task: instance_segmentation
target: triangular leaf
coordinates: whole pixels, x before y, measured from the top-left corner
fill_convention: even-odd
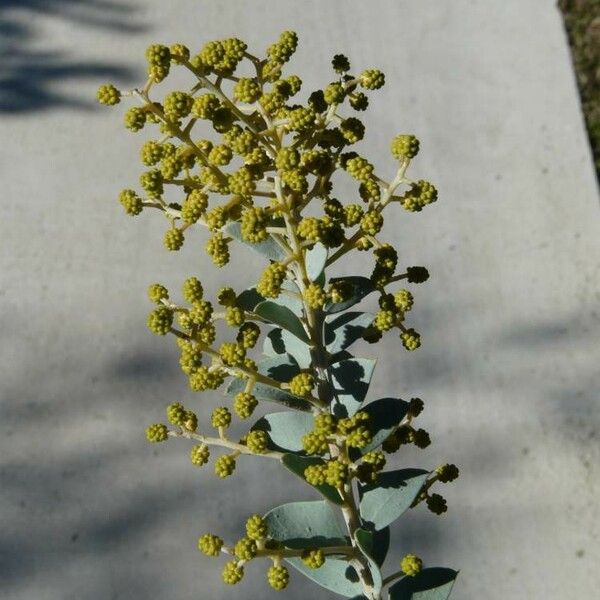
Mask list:
[[[299,318],[288,308],[271,301],[265,301],[260,303],[255,307],[253,312],[268,321],[285,329],[303,341],[308,343],[309,339],[305,330]]]
[[[346,276],[348,277],[335,278],[331,278],[330,283],[338,281],[344,281],[352,286],[352,292],[349,299],[340,303],[329,303],[325,305],[325,311],[331,314],[341,312],[356,304],[376,289],[370,279],[362,276]]]
[[[396,520],[409,508],[427,480],[429,472],[419,469],[404,469],[380,473],[376,483],[367,485],[359,485],[360,507],[361,518],[376,530],[386,527]]]
[[[390,600],[447,600],[450,595],[458,573],[457,571],[447,568],[436,567],[424,569],[415,576],[411,577],[406,576],[392,586],[389,591],[389,596]]]
[[[304,477],[304,470],[309,466],[319,464],[324,464],[323,460],[317,457],[309,457],[299,456],[295,454],[285,454],[282,459],[282,463],[291,471],[302,479],[307,483]],[[341,505],[343,502],[338,491],[334,487],[327,484],[316,486],[311,486],[316,489],[326,498],[332,502]]]
[[[282,290],[279,296],[271,301],[275,302],[275,303],[288,308],[298,317],[302,316],[303,306],[302,299],[294,294],[299,294],[299,290],[294,282],[287,280],[282,283]]]
[[[279,328],[275,328],[270,331],[265,338],[263,344],[263,353],[269,356],[274,356],[288,352],[296,361],[301,369],[306,369],[311,365],[312,357],[311,359],[310,347],[288,331]]]
[[[240,293],[237,297],[236,302],[239,307],[249,312],[252,312],[256,306],[260,303],[264,301],[264,297],[258,293],[254,287],[245,290]]]
[[[324,339],[328,352],[333,355],[348,347],[356,341],[361,338],[363,332],[372,322],[374,318],[372,314],[363,312],[348,312],[332,317],[327,317],[324,329]]]
[[[373,580],[373,588],[376,595],[379,595],[382,587],[382,576],[378,564],[372,556],[373,548],[373,538],[372,534],[362,529],[357,529],[355,532],[355,538],[359,547],[368,560],[371,573]]]
[[[372,557],[376,564],[380,567],[383,565],[389,549],[390,543],[390,528],[387,527],[381,530],[372,532],[362,529],[358,530],[362,532],[360,539],[361,547],[365,553]]]
[[[239,222],[234,221],[227,224],[222,228],[222,231],[253,250],[257,253],[273,261],[279,261],[286,258],[286,253],[272,237],[270,236],[264,241],[256,243],[251,243],[244,240],[241,233],[241,226]]]
[[[344,546],[349,545],[346,528],[338,510],[334,509],[328,502],[320,500],[288,503],[277,507],[269,511],[264,517],[267,524],[270,537],[290,548],[315,548],[333,546]]]
[[[280,412],[267,414],[260,419],[252,426],[252,430],[258,429],[268,432],[270,438],[276,449],[291,452],[303,452],[302,438],[305,434],[313,430],[314,426],[314,418],[310,414],[293,411]]]
[[[327,260],[328,250],[320,243],[316,243],[311,249],[307,251],[305,260],[306,262],[307,275],[311,281],[316,281],[323,271]]]
[[[363,589],[357,574],[353,567],[349,565],[348,561],[337,558],[328,557],[323,565],[317,569],[313,569],[304,564],[300,558],[288,558],[286,561],[307,577],[324,588],[334,592],[344,597],[361,598]]]
[[[288,354],[283,354],[277,356],[264,358],[257,365],[258,372],[279,382],[289,382],[300,370],[294,358]]]
[[[272,402],[291,408],[304,411],[311,411],[311,404],[305,400],[286,391],[261,383],[256,383],[253,387],[252,393],[258,400],[262,400]],[[231,381],[227,388],[225,393],[232,396],[245,390],[246,384],[245,380],[236,378]]]
[[[367,453],[381,445],[407,414],[409,404],[403,400],[392,398],[382,398],[366,405],[361,409],[369,414],[369,429],[372,435],[372,441],[366,446],[360,450],[361,454]]]
[[[351,416],[358,411],[368,391],[369,385],[376,363],[376,359],[358,358],[351,358],[339,362],[330,367],[330,372],[334,398],[332,405],[332,412],[339,417]]]

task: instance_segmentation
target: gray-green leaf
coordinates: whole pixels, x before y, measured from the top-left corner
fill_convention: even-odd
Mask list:
[[[291,355],[296,361],[301,369],[308,368],[311,364],[311,358],[310,347],[305,343],[284,329],[279,328],[275,328],[268,333],[263,343],[263,353],[270,356],[287,353]]]
[[[264,517],[268,527],[270,537],[290,548],[315,548],[333,546],[344,546],[349,545],[346,528],[339,511],[335,509],[325,501],[319,500],[288,503],[277,507],[269,511]]]
[[[376,363],[376,359],[358,358],[352,358],[343,360],[331,366],[330,370],[334,399],[332,405],[332,412],[339,417],[351,416],[358,411],[368,392],[370,382]]]
[[[402,469],[394,471],[385,472],[380,474],[376,483],[367,485],[359,485],[360,507],[360,513],[363,521],[372,525],[374,529],[379,530],[389,525],[402,515],[410,506],[421,490],[430,473],[420,469]]]
[[[311,281],[316,281],[323,271],[327,260],[328,252],[326,248],[320,243],[316,243],[311,249],[306,252],[306,261],[307,275]]]
[[[304,564],[300,558],[288,558],[286,561],[307,577],[324,588],[332,591],[344,597],[359,598],[363,598],[362,593],[363,589],[357,574],[353,567],[349,565],[348,561],[337,558],[332,558],[328,557],[323,565],[317,569],[313,569]]]
[[[292,411],[285,411],[267,414],[257,421],[252,427],[253,430],[259,429],[267,432],[276,449],[291,452],[303,452],[302,439],[303,436],[314,428],[314,418],[310,414]]]
[[[424,569],[414,577],[405,577],[393,585],[389,591],[389,596],[390,600],[447,600],[450,595],[457,576],[458,572],[448,568],[437,567]]]
[[[308,343],[309,339],[305,330],[299,318],[288,308],[271,301],[265,301],[260,303],[255,307],[253,312],[268,321],[285,329],[303,341]]]
[[[363,332],[372,322],[374,318],[372,314],[363,312],[348,312],[332,317],[327,317],[324,329],[324,340],[326,344],[328,352],[333,355],[348,347],[356,341],[361,338]]]
[[[373,579],[373,587],[376,594],[380,593],[382,586],[382,576],[377,562],[373,557],[373,535],[365,530],[361,529],[356,529],[355,536],[356,540],[359,547],[368,560],[370,569]]]
[[[289,382],[300,370],[294,358],[287,354],[284,354],[271,357],[271,356],[262,359],[257,365],[258,372],[279,382]]]

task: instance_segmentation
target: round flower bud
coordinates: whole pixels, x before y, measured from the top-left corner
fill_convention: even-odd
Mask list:
[[[268,535],[268,527],[266,523],[263,518],[259,515],[256,514],[249,517],[246,522],[246,529],[247,537],[251,539],[256,541],[265,539]]]
[[[188,93],[180,91],[173,91],[166,96],[163,102],[163,109],[165,114],[169,119],[176,120],[188,116],[191,110],[194,100]]]
[[[314,385],[314,377],[309,373],[300,373],[293,377],[289,384],[289,389],[292,394],[302,397],[308,396],[311,392]]]
[[[403,345],[408,351],[413,351],[419,348],[421,344],[421,340],[420,335],[415,330],[411,328],[402,333],[400,336]]]
[[[210,302],[206,300],[196,300],[194,303],[192,308],[189,313],[189,316],[193,324],[201,326],[207,324],[210,320],[212,316],[213,312],[213,308]]]
[[[394,304],[400,311],[405,312],[410,311],[413,305],[413,296],[410,291],[405,289],[401,289],[394,294]]]
[[[332,303],[341,303],[347,300],[352,296],[353,290],[352,284],[346,281],[342,280],[338,280],[330,283],[328,294],[330,298]]]
[[[312,283],[305,289],[303,295],[304,299],[310,308],[317,310],[317,309],[321,309],[327,300],[327,295],[321,286],[315,283]]]
[[[377,312],[377,313],[373,322],[373,326],[379,331],[383,332],[388,331],[394,327],[396,323],[397,317],[396,313],[394,311],[386,310],[381,310]]]
[[[300,156],[297,150],[294,148],[285,147],[287,148],[281,148],[277,153],[275,161],[275,164],[278,169],[283,171],[290,170],[299,166],[300,162]]]
[[[282,565],[274,565],[269,568],[267,574],[267,578],[270,586],[279,591],[285,589],[289,582],[289,573],[286,567]]]
[[[344,88],[342,84],[338,82],[335,82],[328,85],[324,90],[324,100],[328,105],[337,104],[341,103],[343,101],[345,94]]]
[[[242,325],[239,330],[236,339],[237,342],[241,344],[244,348],[249,349],[254,347],[260,335],[260,329],[257,324],[252,322],[247,322]]]
[[[385,83],[385,78],[384,73],[377,69],[367,69],[362,72],[359,78],[360,83],[364,88],[372,90],[378,89],[382,87]]]
[[[349,60],[345,55],[341,54],[335,54],[332,60],[332,64],[333,68],[337,73],[341,74],[346,72],[350,70],[350,64]]]
[[[202,552],[208,556],[217,556],[220,554],[223,544],[223,540],[219,537],[209,533],[207,533],[199,537],[198,544],[198,549]]]
[[[276,262],[269,265],[262,273],[256,287],[257,292],[265,298],[277,298],[280,294],[282,285],[287,273],[287,268],[281,264]]]
[[[323,413],[316,415],[314,421],[315,427],[315,431],[322,434],[327,435],[334,434],[336,427],[336,423],[335,418],[332,414],[328,413]]]
[[[143,144],[140,152],[140,156],[141,160],[145,165],[150,166],[157,164],[163,157],[163,149],[162,145],[157,142],[153,140],[149,140]]]
[[[251,394],[243,392],[241,392],[235,395],[234,402],[234,411],[240,418],[245,419],[251,416],[258,403],[255,397]]]
[[[184,241],[184,233],[179,229],[175,227],[167,230],[164,236],[163,241],[164,246],[170,251],[176,251],[180,249],[183,245]]]
[[[119,201],[122,206],[127,214],[133,216],[137,215],[141,213],[143,208],[143,201],[133,190],[127,189],[120,192],[119,197]]]
[[[168,47],[160,44],[152,44],[147,48],[145,53],[147,61],[151,65],[164,66],[168,64],[171,58],[170,51]]]
[[[326,483],[334,487],[339,488],[343,486],[348,481],[348,465],[345,463],[338,460],[332,460],[327,463],[326,479]]]
[[[216,95],[209,93],[196,97],[191,110],[192,116],[202,119],[209,120],[213,118],[216,111],[220,106],[220,102]]]
[[[365,128],[362,122],[356,118],[351,117],[346,119],[341,123],[339,128],[345,140],[350,144],[354,144],[363,139],[365,131]]]
[[[311,465],[307,467],[304,471],[304,477],[307,482],[311,485],[316,486],[324,485],[327,480],[327,465]]]
[[[427,497],[426,502],[427,506],[432,513],[440,515],[447,511],[447,505],[446,501],[440,494],[434,493]]]
[[[227,324],[232,327],[238,327],[244,323],[245,315],[244,310],[236,306],[230,306],[226,308],[225,315],[225,320]],[[245,348],[243,345],[240,347]]]
[[[170,57],[171,61],[177,64],[181,64],[189,60],[190,56],[189,48],[182,44],[177,43],[171,45],[169,49],[170,51]]]
[[[431,444],[431,440],[429,434],[426,430],[422,429],[418,429],[410,433],[410,440],[419,448],[423,449]]]
[[[245,354],[245,349],[237,343],[231,342],[225,342],[220,346],[219,353],[221,359],[225,365],[232,366],[239,366],[243,365]]]
[[[313,109],[309,107],[299,107],[290,111],[288,124],[286,126],[287,130],[298,132],[303,132],[313,127],[316,115]]]
[[[173,321],[173,310],[165,306],[160,306],[148,315],[147,322],[148,328],[154,333],[158,335],[165,335],[170,331]]]
[[[168,429],[166,425],[162,424],[153,424],[146,429],[146,436],[149,441],[155,443],[164,441],[168,439]]]
[[[398,135],[391,141],[391,152],[394,158],[398,160],[411,159],[416,156],[419,150],[419,140],[413,135]]]
[[[184,407],[181,403],[173,403],[167,406],[166,411],[168,419],[171,424],[176,425],[182,426],[185,422],[186,418],[186,411]]]
[[[190,451],[190,459],[193,465],[198,466],[202,466],[208,462],[210,455],[209,447],[205,444],[200,444],[192,447]]]
[[[459,469],[453,464],[447,464],[439,466],[436,470],[438,476],[438,480],[443,483],[447,483],[453,481],[458,478],[459,474]]]
[[[413,417],[417,417],[423,411],[424,407],[424,402],[419,398],[411,398],[409,404],[408,411]]]
[[[307,453],[312,455],[316,454],[321,455],[327,453],[329,449],[326,434],[319,432],[313,431],[306,434],[302,437],[302,446]]]
[[[215,461],[214,468],[215,474],[221,478],[225,478],[229,476],[234,472],[236,465],[236,461],[234,457],[230,455],[222,455]]]
[[[425,282],[429,277],[428,271],[425,267],[419,266],[413,266],[407,268],[407,279],[409,283],[415,283],[417,284]]]
[[[223,166],[228,165],[231,161],[233,157],[233,153],[230,147],[224,144],[220,144],[214,146],[210,151],[208,155],[208,160],[210,164],[218,166]]]
[[[249,450],[255,454],[264,454],[268,449],[268,445],[269,439],[268,435],[265,431],[259,430],[255,430],[249,432],[246,437],[246,444]]]
[[[423,565],[422,560],[417,556],[413,554],[407,554],[401,559],[400,567],[403,573],[407,576],[414,576],[421,572]]]
[[[384,453],[378,450],[366,453],[362,458],[363,462],[372,465],[374,469],[378,471],[383,469],[386,463],[386,459]]]
[[[253,103],[260,97],[262,92],[259,84],[254,79],[246,78],[240,78],[236,84],[235,83],[233,94],[235,99],[241,102],[248,103]]]
[[[140,185],[147,193],[152,198],[157,199],[161,197],[164,190],[162,173],[157,169],[152,169],[141,174],[140,179]]]
[[[212,427],[217,428],[221,427],[224,428],[228,428],[231,423],[231,414],[228,408],[224,407],[218,407],[213,410],[211,418],[211,423]]]
[[[154,283],[149,286],[148,291],[148,296],[151,301],[157,304],[161,304],[162,300],[169,300],[169,295],[168,291],[166,287],[158,283]]]
[[[301,556],[303,563],[310,568],[315,569],[320,568],[324,564],[325,560],[325,556],[322,549],[307,549],[303,551]]]
[[[229,185],[231,192],[245,196],[250,196],[257,186],[253,178],[252,173],[248,167],[243,166],[229,176]]]
[[[235,545],[234,549],[234,553],[237,558],[241,560],[247,561],[252,559],[256,556],[257,550],[257,546],[255,541],[251,539],[247,538],[241,538]]]
[[[345,169],[351,176],[359,181],[363,182],[367,181],[371,178],[374,171],[374,166],[361,156],[357,156],[347,160],[345,163]]]
[[[218,232],[209,238],[206,245],[206,251],[216,266],[221,267],[225,266],[230,261],[230,256],[228,242],[222,233]]]
[[[364,214],[361,220],[360,225],[361,230],[365,233],[371,235],[376,235],[381,229],[383,225],[383,217],[379,211],[374,210],[370,210]]]
[[[184,281],[182,288],[183,298],[188,302],[192,304],[198,302],[202,301],[203,292],[203,288],[201,282],[195,277],[190,277]]]
[[[348,433],[346,440],[347,447],[359,448],[363,448],[369,444],[372,440],[372,435],[366,427],[361,426]]]
[[[222,574],[223,581],[228,584],[234,585],[238,583],[243,578],[244,574],[244,570],[243,566],[239,565],[235,559],[226,563],[223,569]]]
[[[360,111],[365,111],[368,107],[368,97],[362,92],[354,92],[349,95],[349,102],[351,107],[355,110]]]
[[[136,107],[132,107],[125,112],[124,119],[124,123],[126,128],[134,132],[141,130],[144,126],[146,122],[146,113],[143,109]]]
[[[121,93],[114,85],[110,84],[106,84],[100,86],[97,91],[97,99],[100,104],[107,105],[115,105],[119,103],[121,98]]]
[[[266,228],[269,218],[267,211],[261,207],[254,206],[245,209],[242,214],[241,223],[241,233],[244,240],[253,243],[257,243],[266,240],[268,236]]]
[[[185,200],[182,207],[181,212],[182,219],[188,224],[196,223],[205,212],[208,204],[208,196],[204,193],[197,190],[192,190],[188,195]]]

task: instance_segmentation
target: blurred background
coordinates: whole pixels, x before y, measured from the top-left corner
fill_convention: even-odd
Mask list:
[[[423,335],[423,347],[407,354],[394,335],[364,353],[381,357],[368,398],[421,396],[427,405],[418,423],[432,434],[433,445],[401,456],[407,466],[460,465],[461,478],[443,489],[450,511],[438,518],[420,505],[394,525],[389,571],[407,551],[421,555],[428,566],[443,565],[462,570],[452,596],[458,600],[550,599],[593,598],[600,586],[600,444],[599,375],[600,235],[598,189],[562,18],[554,0],[487,0],[267,1],[0,0],[0,232],[3,248],[0,258],[0,597],[10,600],[174,600],[278,597],[264,582],[265,564],[250,565],[244,582],[234,589],[221,584],[221,561],[210,560],[196,551],[197,536],[209,530],[233,540],[240,535],[246,515],[314,495],[271,461],[241,460],[235,475],[223,481],[189,464],[185,441],[149,446],[143,428],[163,419],[165,404],[181,400],[205,418],[221,398],[193,396],[179,368],[174,344],[146,330],[146,285],[157,280],[177,290],[185,276],[198,275],[211,290],[233,280],[239,288],[252,282],[262,263],[238,249],[226,270],[215,270],[203,252],[203,233],[190,236],[181,253],[168,253],[160,242],[167,222],[148,211],[134,219],[126,217],[116,199],[121,188],[138,186],[138,148],[148,133],[133,134],[122,127],[123,106],[107,108],[95,104],[95,89],[108,80],[127,90],[145,81],[145,48],[151,43],[183,42],[195,52],[210,39],[238,36],[259,54],[285,29],[297,30],[301,44],[287,71],[301,75],[306,91],[331,81],[330,60],[335,53],[346,53],[356,71],[376,66],[386,72],[387,86],[373,93],[361,149],[385,176],[393,172],[388,142],[398,133],[416,133],[422,146],[409,174],[435,182],[441,199],[422,213],[389,212],[386,235],[400,249],[401,265],[427,265],[432,278],[416,289],[411,323]],[[336,598],[294,573],[285,598]],[[355,186],[346,180],[337,197],[353,202]]]

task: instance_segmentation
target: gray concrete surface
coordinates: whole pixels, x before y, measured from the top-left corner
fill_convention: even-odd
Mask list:
[[[378,65],[387,73],[388,85],[373,97],[366,150],[384,174],[393,167],[386,147],[395,132],[415,131],[423,145],[412,175],[431,179],[440,187],[440,202],[417,216],[399,212],[389,220],[389,237],[402,247],[402,263],[428,265],[433,278],[417,290],[412,320],[423,336],[424,346],[414,354],[403,353],[394,339],[385,342],[370,398],[386,393],[424,397],[428,407],[421,420],[435,441],[425,452],[406,454],[406,462],[416,466],[451,461],[461,466],[462,478],[445,490],[451,510],[441,518],[417,509],[395,526],[392,564],[406,551],[420,552],[428,562],[462,569],[454,595],[457,600],[594,598],[600,586],[598,347],[600,226],[598,196],[563,29],[553,0],[377,1],[132,2],[92,0],[85,2],[25,0],[0,4],[2,47],[0,103],[1,256],[0,597],[10,600],[174,600],[278,597],[263,585],[263,568],[254,565],[240,589],[222,586],[218,566],[196,553],[196,536],[208,528],[236,536],[246,514],[309,494],[276,466],[245,460],[235,477],[221,483],[188,467],[185,446],[175,443],[154,449],[145,442],[142,428],[161,416],[166,402],[188,400],[205,416],[217,399],[200,402],[189,394],[172,345],[145,330],[145,286],[156,279],[176,287],[185,276],[197,273],[216,286],[232,277],[250,281],[241,265],[216,273],[200,251],[200,234],[177,256],[161,249],[162,222],[155,214],[127,221],[115,200],[118,190],[137,182],[139,138],[121,129],[121,111],[96,108],[89,100],[106,79],[129,87],[143,80],[143,51],[150,41],[183,41],[195,49],[209,39],[237,34],[259,50],[285,28],[298,30],[302,43],[291,68],[303,76],[307,89],[329,80],[328,62],[335,52],[347,52],[357,69]],[[297,576],[286,598],[332,597]]]

